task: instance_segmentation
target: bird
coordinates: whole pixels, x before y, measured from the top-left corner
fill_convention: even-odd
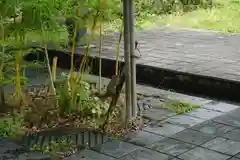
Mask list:
[[[139,43],[136,39],[135,41],[135,50],[137,50],[138,51],[140,56],[137,58],[140,58],[142,56],[140,51],[138,47]]]

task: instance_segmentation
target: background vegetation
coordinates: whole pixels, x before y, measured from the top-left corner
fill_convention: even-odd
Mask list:
[[[168,25],[191,28],[207,29],[214,30],[220,30],[226,32],[239,32],[240,30],[239,24],[240,4],[240,0],[212,0],[212,6],[211,1],[205,0],[144,0],[135,0],[136,12],[136,25],[138,29],[143,29]],[[114,30],[119,22],[119,20],[114,20],[116,21],[111,23],[108,27]]]
[[[213,0],[212,3],[212,8],[208,8],[206,7],[208,3],[203,1],[203,2],[192,10],[185,12],[184,10],[180,10],[173,12],[169,14],[162,14],[152,13],[147,15],[147,12],[146,14],[148,18],[148,20],[143,20],[139,21],[139,28],[148,28],[160,26],[165,25],[170,25],[182,27],[192,28],[205,29],[216,30],[220,30],[226,32],[239,32],[240,30],[239,24],[240,22],[238,16],[239,18],[240,10],[240,1],[238,0]]]

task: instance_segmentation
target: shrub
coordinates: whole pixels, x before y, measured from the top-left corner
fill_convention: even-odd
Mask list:
[[[137,16],[145,16],[142,14],[167,14],[174,12],[187,12],[195,9],[199,7],[206,7],[209,1],[210,0],[135,0],[136,12]]]
[[[21,127],[22,127],[23,122],[23,118],[21,114],[19,114],[15,113],[17,114],[1,117],[0,120],[0,138],[14,138],[23,133],[23,131]]]

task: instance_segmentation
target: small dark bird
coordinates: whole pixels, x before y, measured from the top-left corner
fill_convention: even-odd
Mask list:
[[[138,43],[138,41],[135,41],[135,49],[137,49]]]
[[[139,43],[136,39],[135,42],[135,51],[136,49],[139,53],[139,56],[136,57],[139,58],[142,56],[140,51],[138,47]]]

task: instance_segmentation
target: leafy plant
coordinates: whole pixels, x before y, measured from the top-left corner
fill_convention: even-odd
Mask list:
[[[32,115],[29,121],[34,117],[38,116],[38,122],[43,123],[44,119],[46,116],[57,119],[60,115],[56,112],[60,110],[62,118],[68,117],[68,116],[81,118],[90,117],[93,119],[101,117],[106,113],[108,106],[106,103],[101,101],[98,97],[94,96],[89,84],[82,80],[82,74],[87,71],[88,59],[88,55],[90,44],[96,36],[95,32],[100,32],[100,47],[102,44],[102,35],[104,23],[122,16],[121,4],[119,0],[95,0],[91,1],[83,0],[78,1],[72,0],[63,1],[59,0],[11,0],[7,1],[3,0],[1,4],[0,18],[2,26],[1,34],[2,38],[1,45],[4,46],[2,52],[0,61],[2,62],[0,68],[0,84],[4,85],[7,79],[4,74],[7,68],[14,68],[15,95],[21,102],[24,98],[21,88],[22,77],[21,72],[27,66],[22,64],[25,55],[33,50],[28,45],[34,40],[43,48],[47,63],[50,80],[50,85],[52,90],[57,89],[53,99],[57,98],[56,105],[49,104],[46,102],[38,103],[41,105],[34,105],[28,104],[27,106],[29,110],[28,116]],[[48,58],[48,42],[50,41],[59,47],[60,39],[59,37],[54,37],[54,35],[58,35],[63,29],[58,25],[55,16],[61,14],[65,17],[73,18],[74,22],[74,27],[73,43],[76,37],[76,32],[79,28],[87,26],[88,32],[84,40],[87,41],[87,48],[84,53],[84,57],[81,62],[76,77],[74,74],[74,54],[76,44],[72,43],[71,58],[71,68],[68,77],[65,77],[63,82],[60,86],[55,83],[56,77],[56,65],[53,66],[51,71],[50,61]],[[87,11],[87,14],[81,14],[80,10]],[[101,62],[100,60],[99,73],[101,76]],[[33,110],[36,112],[42,111],[40,114],[33,114]],[[49,116],[52,111],[55,116]],[[100,48],[99,54],[101,58],[101,47]],[[38,101],[36,97],[34,103]],[[40,123],[40,128],[43,128]],[[119,55],[119,48],[118,50],[118,57]],[[100,79],[99,80],[99,84],[101,84]]]
[[[23,131],[21,127],[22,127],[23,123],[23,115],[19,114],[20,113],[15,113],[15,114],[7,116],[5,116],[1,118],[0,119],[0,138],[15,138],[23,133]]]
[[[57,87],[57,92],[60,110],[62,111],[62,113],[68,114],[81,113],[82,117],[87,116],[95,117],[99,117],[103,115],[106,111],[107,108],[105,104],[99,100],[100,99],[94,96],[93,97],[91,90],[90,91],[90,86],[87,82],[81,81],[78,83],[74,83],[73,86],[72,90],[70,91],[68,87],[68,81],[69,80],[65,79],[62,86]]]
[[[69,153],[67,152],[70,152],[70,154],[75,151],[77,147],[71,142],[66,140],[58,140],[56,141],[52,141],[48,144],[43,144],[43,146],[35,145],[31,148],[31,150],[36,151],[37,151],[41,152],[45,154],[49,154],[53,157],[57,157],[60,156],[64,157],[66,155],[68,156]]]
[[[207,3],[207,0],[136,0],[135,3],[136,9],[136,13],[138,17],[145,17],[152,14],[166,14],[176,12],[187,12],[197,8],[198,7],[205,7]]]
[[[192,104],[191,102],[176,100],[170,100],[160,105],[160,107],[165,108],[177,113],[178,114],[182,114],[186,112],[191,112],[193,109],[201,107],[199,106],[201,105]]]
[[[13,70],[12,67],[13,67],[13,63],[8,62],[13,59],[11,55],[8,55],[3,52],[5,52],[4,50],[4,46],[2,46],[2,51],[0,53],[0,87],[1,101],[1,105],[4,105],[5,103],[5,96],[4,87],[5,85],[10,83],[11,84],[12,82],[11,78],[6,75]]]

